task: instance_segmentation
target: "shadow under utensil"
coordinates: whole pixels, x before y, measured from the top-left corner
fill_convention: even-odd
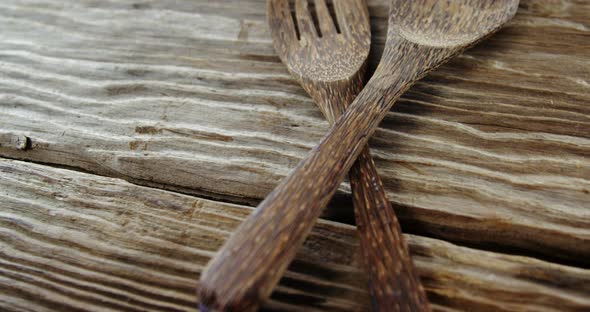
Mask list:
[[[295,279],[285,275],[280,282],[281,286],[294,290],[299,290],[299,293],[281,290],[276,288],[271,297],[273,299],[285,303],[297,305],[304,305],[311,308],[325,309],[328,302],[333,300],[342,301],[348,301],[353,299],[358,305],[368,304],[370,299],[367,293],[363,291],[366,284],[366,275],[364,271],[352,272],[345,270],[331,269],[328,263],[319,264],[306,261],[296,260],[289,265],[289,271],[294,272],[300,275],[313,277],[309,279]],[[356,249],[350,252],[357,253]]]

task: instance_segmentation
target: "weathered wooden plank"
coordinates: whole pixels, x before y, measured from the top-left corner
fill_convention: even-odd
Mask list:
[[[289,76],[273,51],[264,16],[265,1],[72,1],[10,0],[0,4],[0,156],[71,166],[104,175],[122,177],[133,182],[211,196],[229,196],[245,203],[262,199],[314,145],[328,126],[309,98]],[[451,240],[536,253],[545,257],[565,259],[587,265],[590,258],[590,106],[590,78],[589,2],[583,1],[523,0],[515,20],[497,35],[426,78],[405,95],[385,119],[372,144],[390,198],[397,207],[404,229]],[[375,56],[383,44],[387,0],[369,1],[375,33]],[[17,145],[22,136],[29,137],[29,146]]]
[[[249,207],[233,205],[131,184],[122,180],[18,161],[0,160],[0,309],[45,311],[64,310],[156,310],[177,311],[195,310],[194,289],[199,273],[211,256],[240,222],[252,211]],[[489,310],[580,311],[590,309],[590,271],[541,261],[530,258],[505,255],[462,247],[434,239],[407,235],[413,257],[431,300],[439,311],[462,310],[478,311]],[[273,301],[266,309],[309,311],[315,309],[341,311],[366,310],[368,302],[363,275],[357,260],[358,245],[354,228],[348,225],[320,220],[273,296]]]

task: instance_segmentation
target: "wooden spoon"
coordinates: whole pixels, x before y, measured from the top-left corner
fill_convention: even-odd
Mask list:
[[[308,0],[295,0],[296,26],[293,21],[287,0],[271,0],[268,7],[268,18],[273,41],[278,54],[290,72],[313,98],[332,125],[361,90],[369,52],[371,35],[368,10],[363,0],[341,0],[333,2],[336,19],[334,21],[324,0],[315,0],[315,10],[318,21],[319,29],[315,27],[308,5]],[[358,230],[363,258],[369,277],[369,289],[372,300],[373,311],[400,311],[405,306],[414,311],[430,311],[428,301],[410,257],[401,229],[384,189],[367,146],[365,146],[350,172],[350,178]]]
[[[201,304],[217,310],[232,311],[253,310],[268,297],[298,250],[319,215],[337,189],[379,123],[395,102],[413,83],[460,52],[496,31],[516,14],[519,0],[462,0],[448,1],[426,0],[391,0],[386,46],[380,63],[373,77],[320,143],[266,198],[238,228],[208,265],[200,278],[199,293]]]

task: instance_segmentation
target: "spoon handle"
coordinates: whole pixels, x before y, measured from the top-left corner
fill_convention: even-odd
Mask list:
[[[381,180],[376,169],[367,145],[361,152],[350,172],[350,177],[356,221],[364,263],[369,276],[369,289],[372,300],[372,311],[430,311],[429,303],[412,261],[398,221],[387,197]]]
[[[277,187],[273,190],[249,217],[237,228],[222,248],[210,262],[200,278],[199,295],[202,304],[215,310],[247,311],[256,309],[261,302],[268,298],[324,208],[333,195],[380,122],[400,95],[417,79],[443,61],[435,50],[409,43],[400,38],[396,46],[389,49],[384,55],[377,71],[356,99],[320,142]]]

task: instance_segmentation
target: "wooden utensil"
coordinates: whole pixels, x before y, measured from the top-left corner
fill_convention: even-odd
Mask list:
[[[497,30],[513,17],[518,7],[518,0],[464,0],[448,1],[426,0],[391,0],[386,47],[377,70],[367,85],[321,141],[309,154],[266,198],[238,228],[208,265],[200,278],[199,293],[201,303],[216,310],[237,311],[252,310],[268,297],[312,227],[315,221],[344,178],[379,123],[395,102],[414,82],[462,51]]]
[[[371,35],[368,10],[363,0],[341,0],[333,2],[334,15],[337,19],[333,20],[325,0],[315,0],[315,10],[319,30],[314,24],[307,0],[295,0],[295,15],[297,23],[293,22],[288,0],[270,0],[268,7],[268,20],[274,44],[279,56],[288,69],[315,101],[330,123],[334,123],[361,90],[369,52]],[[407,245],[403,238],[400,226],[385,192],[367,146],[365,146],[350,172],[350,179],[357,223],[363,257],[369,276],[369,287],[374,311],[398,311],[403,307],[409,307],[414,311],[429,311],[429,305],[417,273],[410,258]]]

